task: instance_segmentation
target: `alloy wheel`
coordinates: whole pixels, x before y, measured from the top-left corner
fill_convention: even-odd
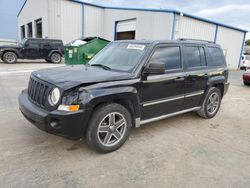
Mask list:
[[[59,54],[55,53],[53,55],[52,53],[51,60],[53,63],[59,63],[61,59],[61,56]]]
[[[217,110],[219,106],[219,97],[218,93],[215,92],[211,94],[208,100],[207,107],[207,111],[210,115],[214,114]]]
[[[127,123],[125,117],[121,114],[117,112],[113,112],[111,113],[110,113],[104,117],[98,127],[97,135],[99,140],[103,146],[108,146],[108,147],[116,145],[123,137],[126,131],[127,125]]]
[[[6,61],[9,63],[14,63],[15,62],[15,58],[14,54],[10,53],[7,53],[5,56]]]

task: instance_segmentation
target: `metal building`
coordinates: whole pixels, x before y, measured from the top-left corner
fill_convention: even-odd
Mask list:
[[[83,0],[26,0],[18,15],[19,38],[30,37],[52,38],[61,39],[66,43],[80,37],[97,36],[110,40],[131,39],[166,39],[189,38],[206,40],[215,42],[221,45],[224,51],[228,63],[228,67],[232,69],[238,69],[247,30],[242,29],[198,17],[175,10],[153,9],[126,8],[118,7],[106,7],[94,4],[87,3]]]

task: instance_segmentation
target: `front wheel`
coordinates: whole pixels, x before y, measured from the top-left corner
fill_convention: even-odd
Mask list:
[[[102,153],[106,153],[114,151],[121,147],[127,139],[129,135],[132,124],[131,116],[127,109],[121,105],[116,103],[110,103],[112,104],[103,105],[96,110],[93,114],[86,134],[86,140],[89,146],[93,147],[97,151]]]
[[[13,64],[17,62],[17,55],[13,52],[5,52],[3,55],[3,61],[8,64]]]
[[[207,93],[207,94],[202,104],[201,108],[197,111],[198,115],[202,117],[207,119],[212,118],[216,115],[220,107],[221,101],[221,92],[218,88],[214,87],[211,87]]]
[[[55,64],[57,64],[61,63],[62,57],[60,53],[55,52],[51,55],[50,60],[51,62]]]

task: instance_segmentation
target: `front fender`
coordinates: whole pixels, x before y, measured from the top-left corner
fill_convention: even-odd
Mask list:
[[[129,86],[120,86],[122,87],[110,88],[105,88],[95,89],[91,91],[89,91],[89,98],[86,102],[86,107],[89,108],[93,108],[99,104],[108,102],[112,102],[118,100],[126,100],[130,101],[133,106],[134,114],[133,114],[135,117],[136,118],[140,117],[140,105],[138,93],[136,88]]]
[[[3,51],[1,53],[2,56],[5,52],[9,51],[13,51],[12,52],[16,53],[16,54],[18,58],[22,58],[22,54],[16,49],[10,48],[3,48]]]

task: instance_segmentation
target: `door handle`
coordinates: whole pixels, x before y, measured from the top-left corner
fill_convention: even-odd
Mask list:
[[[204,76],[207,77],[210,75],[207,73],[205,73]]]
[[[178,77],[174,80],[179,81],[184,81],[184,77]]]

